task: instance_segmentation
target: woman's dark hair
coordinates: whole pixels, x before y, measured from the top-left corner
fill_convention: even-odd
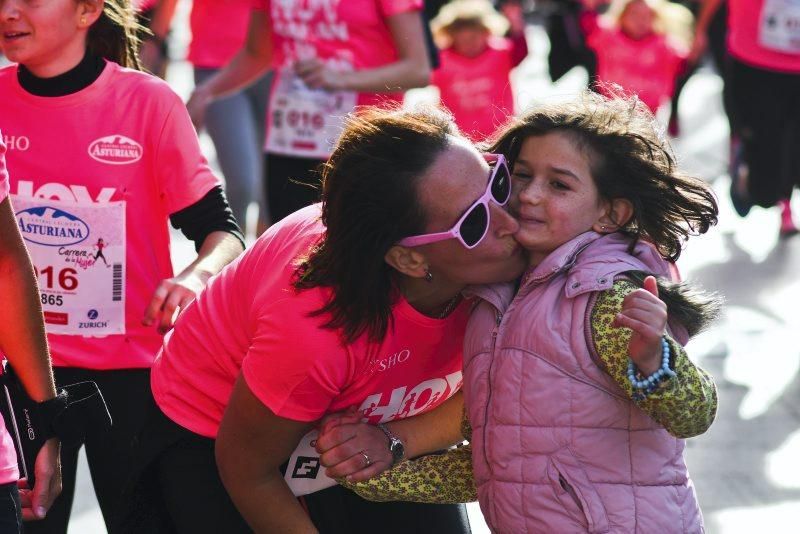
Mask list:
[[[116,63],[124,67],[139,70],[143,70],[138,55],[138,51],[140,43],[139,35],[147,30],[137,23],[135,11],[131,4],[130,0],[105,0],[103,12],[100,17],[89,29],[87,41],[87,47],[90,53]]]
[[[688,236],[705,233],[718,219],[718,205],[711,189],[705,182],[679,171],[669,144],[657,130],[655,120],[645,105],[635,98],[609,97],[587,92],[583,96],[570,102],[548,105],[535,109],[512,121],[488,143],[488,152],[505,154],[512,167],[526,138],[555,132],[566,133],[588,155],[592,176],[602,199],[610,200],[621,198],[629,200],[633,206],[633,216],[619,230],[632,238],[631,252],[637,239],[644,239],[654,244],[665,259],[676,261]]]
[[[378,342],[384,338],[391,320],[391,308],[398,296],[392,268],[384,261],[385,253],[402,238],[425,232],[426,217],[418,198],[418,180],[451,142],[448,136],[460,136],[450,116],[444,111],[434,108],[420,108],[410,111],[395,109],[363,108],[348,116],[344,130],[322,172],[322,219],[327,229],[322,239],[299,264],[293,286],[299,290],[317,287],[331,287],[330,300],[312,316],[331,315],[324,327],[341,330],[344,342],[351,342],[366,333],[370,340]]]

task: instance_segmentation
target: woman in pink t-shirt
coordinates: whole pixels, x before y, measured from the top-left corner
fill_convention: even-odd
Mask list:
[[[20,234],[8,196],[9,186],[5,163],[6,148],[0,132],[0,293],[5,301],[0,308],[0,353],[10,362],[30,397],[37,402],[45,402],[55,397],[55,390],[36,283],[31,263]],[[14,444],[0,417],[0,532],[9,533],[22,532],[22,519],[42,519],[61,490],[60,467],[58,460],[59,443],[56,438],[48,440],[37,456],[35,468],[36,481],[33,489],[18,489],[19,474]]]
[[[754,205],[765,207],[778,206],[780,213],[779,236],[786,237],[799,233],[793,218],[790,201],[794,189],[800,185],[800,102],[800,2],[793,0],[736,0],[728,2],[728,29],[727,46],[731,61],[725,87],[728,97],[732,125],[731,174],[730,197],[739,216],[745,217]],[[697,23],[694,55],[698,56],[708,40],[706,32],[722,0],[705,0]]]
[[[18,63],[0,70],[0,125],[7,139],[12,201],[40,283],[40,292],[57,385],[93,380],[101,388],[115,424],[109,433],[95,425],[87,426],[86,451],[98,501],[109,528],[129,469],[133,437],[141,425],[144,401],[149,397],[149,370],[164,334],[171,326],[174,314],[186,306],[211,277],[243,250],[242,237],[226,203],[219,181],[208,169],[183,102],[163,81],[138,71],[133,10],[127,0],[53,0],[46,2],[7,0],[0,4],[0,44],[9,59]],[[27,528],[28,532],[65,532],[69,521],[79,446],[61,447],[65,489],[45,520]],[[168,221],[194,241],[199,256],[179,274],[174,274],[170,259]]]
[[[237,91],[253,82],[269,69],[274,69],[266,126],[266,194],[271,220],[276,222],[292,212],[317,200],[319,181],[318,168],[330,154],[333,144],[341,131],[342,117],[359,105],[399,102],[405,89],[427,85],[430,73],[421,16],[422,0],[326,0],[317,2],[252,0],[253,6],[245,45],[224,69],[197,87],[187,105],[196,125],[203,124],[206,107],[213,101]]]
[[[143,503],[143,509],[125,521],[128,531],[154,532],[167,523],[180,532],[315,532],[425,532],[462,533],[470,530],[462,507],[436,507],[407,503],[367,503],[343,488],[331,487],[303,497],[306,510],[293,496],[324,487],[323,472],[309,431],[324,415],[352,407],[373,424],[386,423],[386,439],[351,456],[359,470],[366,466],[375,474],[404,457],[446,447],[460,440],[461,345],[470,305],[460,295],[465,285],[516,278],[525,263],[513,236],[519,225],[503,209],[510,193],[508,170],[502,158],[482,156],[457,130],[447,114],[437,111],[389,111],[372,109],[350,119],[324,170],[323,204],[303,208],[269,229],[250,249],[215,278],[179,318],[153,368],[154,410],[140,444],[144,465],[132,500]],[[403,419],[410,417],[431,423],[420,432],[406,433]],[[213,485],[205,473],[214,472],[217,463],[222,480]],[[284,476],[279,469],[289,459]]]

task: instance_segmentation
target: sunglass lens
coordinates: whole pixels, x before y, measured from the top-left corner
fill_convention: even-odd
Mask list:
[[[488,224],[488,213],[485,204],[479,204],[474,206],[462,223],[459,229],[461,237],[466,244],[470,247],[475,246],[482,238],[486,232]]]
[[[501,204],[505,203],[509,197],[511,188],[510,185],[510,178],[508,174],[508,170],[505,165],[499,164],[499,166],[496,170],[493,181],[491,185],[491,192],[495,201]]]

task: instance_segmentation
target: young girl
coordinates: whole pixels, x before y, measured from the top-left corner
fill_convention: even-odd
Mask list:
[[[716,392],[711,378],[688,359],[681,347],[665,334],[669,309],[671,335],[680,343],[703,326],[715,304],[669,282],[686,236],[704,232],[717,220],[717,205],[708,186],[677,171],[670,151],[653,129],[653,118],[640,103],[594,95],[582,101],[541,108],[516,121],[497,137],[491,151],[507,154],[513,165],[510,209],[521,225],[515,239],[530,253],[529,268],[519,283],[485,286],[474,291],[477,300],[465,337],[464,385],[466,410],[471,425],[472,467],[465,460],[465,451],[405,463],[379,478],[356,487],[365,495],[432,501],[467,499],[476,493],[466,473],[473,467],[477,494],[489,526],[497,532],[701,532],[704,524],[683,457],[684,439],[708,429],[716,413]]]
[[[523,61],[528,53],[521,7],[517,1],[503,3],[505,18],[498,13],[488,0],[457,0],[444,6],[432,23],[440,47],[440,67],[434,71],[432,83],[439,88],[442,104],[450,110],[460,129],[474,141],[483,140],[491,134],[514,113],[514,97],[511,89],[510,72]],[[509,38],[501,37],[509,29]]]
[[[188,304],[209,278],[242,251],[241,236],[224,198],[218,179],[208,169],[183,102],[164,82],[138,71],[133,12],[127,0],[56,0],[40,1],[4,0],[0,4],[0,46],[15,64],[0,70],[0,124],[7,144],[12,198],[18,222],[39,276],[41,297],[57,384],[92,381],[100,386],[115,424],[108,434],[90,426],[86,439],[86,452],[100,507],[108,525],[129,468],[133,436],[141,425],[143,399],[150,396],[149,371],[164,332],[171,327],[174,313]],[[66,532],[72,500],[79,446],[61,449],[65,489],[44,521],[27,528],[31,532]],[[199,257],[175,277],[170,261],[168,220],[195,242]]]
[[[655,113],[659,107],[673,96],[677,78],[685,67],[692,15],[686,8],[663,0],[617,0],[611,3],[607,17],[596,19],[599,23],[588,29],[588,46],[597,54],[597,86],[600,92],[607,93],[614,84],[621,86],[627,93],[636,95]]]

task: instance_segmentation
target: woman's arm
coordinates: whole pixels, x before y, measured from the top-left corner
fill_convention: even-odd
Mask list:
[[[309,87],[333,90],[349,90],[361,92],[397,92],[417,87],[423,87],[429,83],[431,71],[425,41],[421,18],[416,10],[392,15],[386,19],[398,56],[397,60],[386,65],[368,69],[342,72],[332,69],[319,60],[315,59],[297,62],[295,70]]]
[[[197,258],[191,263],[177,276],[161,281],[144,313],[143,324],[149,326],[158,323],[158,331],[163,334],[171,329],[176,310],[185,308],[207,284],[209,279],[239,255],[244,249],[240,238],[228,232],[222,231],[214,231],[205,237],[199,250]]]
[[[384,433],[374,425],[359,422],[360,415],[356,414],[331,423],[330,417],[321,425],[320,436],[317,440],[316,448],[320,455],[321,464],[327,468],[326,475],[332,478],[345,478],[349,481],[355,482],[369,479],[390,468],[392,464],[392,457],[388,448],[388,439]],[[389,430],[404,443],[405,458],[412,458],[444,449],[464,440],[461,424],[464,407],[462,392],[458,392],[435,409],[416,416],[387,423]],[[369,451],[371,464],[365,467],[361,451]]]
[[[687,438],[704,433],[714,421],[717,407],[717,393],[712,377],[692,362],[680,344],[668,338],[671,354],[671,368],[678,376],[664,381],[659,388],[642,399],[634,398],[634,390],[627,376],[627,365],[632,353],[632,344],[641,343],[638,348],[634,347],[633,352],[646,353],[651,351],[644,348],[640,332],[652,328],[648,315],[639,315],[635,320],[628,317],[621,319],[619,315],[636,315],[628,310],[630,302],[640,294],[634,295],[640,288],[630,281],[618,279],[611,290],[600,293],[591,315],[591,322],[593,341],[602,367],[638,406],[676,437]],[[638,366],[644,374],[649,374],[660,366],[660,349],[654,356],[656,363],[648,369]]]
[[[0,308],[0,350],[12,365],[27,393],[34,400],[40,402],[53,398],[55,394],[55,389],[43,322],[38,290],[31,261],[18,230],[9,199],[0,202],[0,293],[3,297],[3,304]],[[52,439],[47,441],[37,456],[34,468],[36,481],[32,494],[27,490],[21,490],[24,519],[42,519],[61,490],[61,481],[58,440]],[[3,166],[0,160],[0,179],[3,179]]]
[[[262,76],[271,67],[272,49],[271,24],[268,12],[263,10],[251,10],[245,45],[224,68],[195,89],[187,103],[187,107],[193,122],[197,128],[201,127],[204,121],[205,110],[210,103],[219,98],[235,92],[249,85]]]
[[[223,417],[216,440],[216,459],[222,481],[237,508],[255,532],[308,533],[317,532],[313,524],[290,490],[279,470],[280,466],[288,459],[302,437],[310,429],[310,424],[294,421],[277,416],[256,398],[241,375],[235,385],[228,405]]]

